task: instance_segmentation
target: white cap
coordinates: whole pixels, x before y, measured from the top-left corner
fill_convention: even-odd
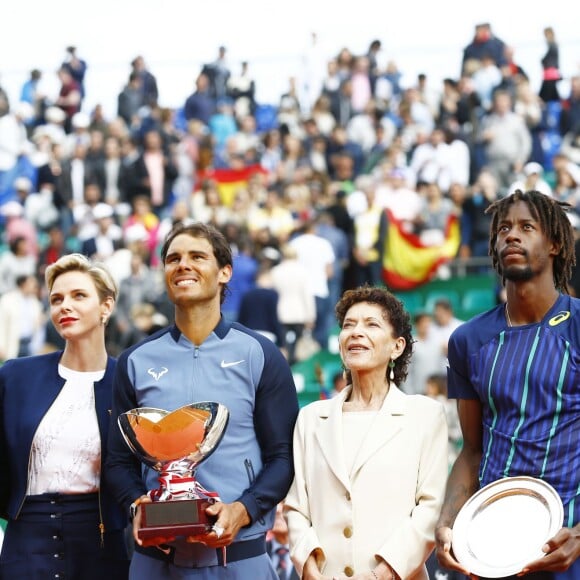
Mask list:
[[[6,203],[0,207],[0,214],[6,217],[18,217],[23,215],[24,209],[22,205],[16,201],[13,200]]]
[[[90,119],[87,113],[79,112],[72,116],[72,127],[80,129],[85,129],[89,127],[90,123]]]
[[[32,188],[32,183],[30,179],[26,177],[22,176],[15,179],[14,184],[14,189],[17,191],[25,191],[30,192]]]
[[[64,111],[60,107],[52,106],[47,108],[45,115],[46,121],[50,123],[61,123],[65,121],[66,115]]]
[[[34,115],[34,110],[33,106],[29,103],[24,101],[20,101],[16,106],[13,112],[24,120],[30,120]]]
[[[125,243],[132,243],[142,241],[148,241],[149,235],[145,227],[142,224],[136,223],[126,228],[124,235]]]
[[[523,171],[524,175],[529,176],[533,174],[543,175],[543,166],[536,162],[529,162],[524,166]]]
[[[112,206],[106,203],[97,203],[92,211],[93,218],[97,220],[114,216],[114,210]]]

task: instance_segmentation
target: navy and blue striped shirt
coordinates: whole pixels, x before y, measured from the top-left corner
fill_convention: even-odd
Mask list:
[[[499,306],[465,323],[454,332],[449,341],[448,389],[450,398],[479,399],[482,403],[483,425],[483,452],[479,475],[481,486],[505,477],[523,475],[540,478],[551,484],[561,497],[565,509],[564,526],[570,527],[580,522],[580,300],[562,294],[541,322],[512,328],[506,322],[504,306]]]

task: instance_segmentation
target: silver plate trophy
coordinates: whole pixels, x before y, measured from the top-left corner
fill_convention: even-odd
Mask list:
[[[139,539],[167,538],[201,535],[211,530],[214,522],[205,512],[207,507],[219,500],[218,493],[206,490],[195,478],[195,469],[214,452],[221,441],[229,421],[229,411],[224,405],[214,402],[200,402],[187,405],[170,412],[154,408],[138,408],[119,415],[118,423],[124,438],[133,453],[145,464],[159,472],[160,488],[148,491],[152,503],[141,503],[141,524],[138,534]]]
[[[482,488],[467,501],[458,513],[453,528],[452,546],[456,559],[473,574],[490,578],[499,578],[516,574],[527,564],[544,556],[542,546],[562,527],[564,514],[562,502],[554,488],[543,480],[525,476],[514,476],[495,481]]]

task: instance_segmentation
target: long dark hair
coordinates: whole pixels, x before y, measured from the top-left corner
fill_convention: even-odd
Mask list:
[[[485,210],[486,214],[491,214],[489,250],[493,266],[502,279],[503,284],[505,281],[496,248],[499,223],[507,214],[511,206],[518,201],[524,202],[528,207],[533,218],[538,221],[545,236],[553,243],[559,246],[560,250],[554,259],[553,266],[554,285],[559,291],[569,294],[568,283],[571,277],[573,268],[576,263],[573,227],[565,212],[572,208],[570,204],[556,200],[535,190],[524,192],[518,189],[513,194],[494,202]]]

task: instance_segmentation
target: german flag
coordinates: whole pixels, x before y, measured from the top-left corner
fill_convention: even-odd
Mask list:
[[[444,234],[444,239],[441,245],[431,246],[425,245],[417,234],[411,233],[404,230],[402,221],[395,219],[387,209],[388,228],[385,238],[385,246],[383,256],[383,278],[387,288],[395,290],[410,290],[430,281],[440,265],[454,258],[460,246],[460,227],[458,217],[453,215],[449,217]]]
[[[227,207],[231,207],[236,193],[239,189],[247,187],[248,182],[252,176],[258,173],[266,175],[267,171],[259,164],[254,164],[239,169],[225,168],[214,169],[210,168],[198,172],[198,180],[201,181],[205,179],[212,179],[216,181],[222,204]]]

